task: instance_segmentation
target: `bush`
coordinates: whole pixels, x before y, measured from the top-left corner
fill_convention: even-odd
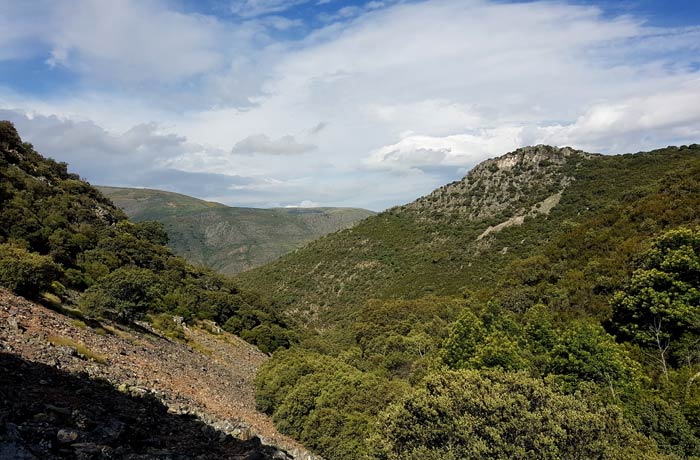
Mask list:
[[[163,283],[159,276],[150,270],[136,267],[123,267],[102,278],[82,295],[79,301],[80,305],[89,312],[96,315],[109,317],[124,322],[128,322],[139,319],[143,319],[146,313],[159,311],[162,307]]]
[[[41,292],[50,288],[52,283],[58,276],[59,268],[49,257],[30,252],[19,246],[7,243],[0,245],[0,285],[9,289],[20,295],[36,298]]]
[[[415,390],[401,402],[392,406],[384,412],[371,441],[373,452],[372,458],[388,460],[452,460],[472,458],[485,459],[586,459],[590,458],[623,459],[662,459],[653,442],[637,432],[624,420],[620,411],[614,407],[603,407],[580,397],[558,394],[540,380],[529,378],[525,374],[490,371],[459,370],[437,372],[429,376],[421,387]]]

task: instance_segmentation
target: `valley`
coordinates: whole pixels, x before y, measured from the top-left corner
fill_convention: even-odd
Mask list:
[[[118,0],[0,0],[0,460],[700,460],[700,1],[680,0]]]
[[[101,186],[97,188],[129,216],[134,221],[157,221],[163,224],[169,238],[168,246],[177,254],[194,263],[210,267],[221,273],[231,275],[262,265],[290,252],[319,237],[351,226],[375,213],[369,210],[346,208],[289,208],[263,209],[231,207],[166,191]]]
[[[23,141],[10,122],[0,122],[0,219],[0,360],[9,394],[2,394],[3,451],[24,458],[99,458],[103,453],[124,458],[229,458],[367,460],[433,460],[471,458],[696,460],[700,451],[700,212],[700,146],[695,144],[624,155],[601,155],[542,145],[522,148],[478,164],[464,177],[410,203],[367,217],[352,227],[330,233],[267,264],[227,277],[201,265],[195,256],[180,257],[168,246],[167,222],[190,225],[209,212],[223,209],[229,218],[240,210],[164,192],[120,189],[106,192],[128,197],[121,207],[140,218],[133,222],[105,195]],[[57,386],[40,400],[42,385]],[[122,436],[131,431],[135,441],[122,445]],[[34,379],[22,393],[22,378]],[[106,403],[117,397],[120,408]]]

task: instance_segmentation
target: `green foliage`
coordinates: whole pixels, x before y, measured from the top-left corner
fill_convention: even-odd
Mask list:
[[[431,296],[413,300],[370,300],[352,319],[349,325],[343,324],[339,327],[349,329],[352,333],[352,339],[359,352],[356,356],[346,352],[348,362],[360,369],[378,372],[389,377],[418,378],[436,356],[442,342],[448,335],[449,325],[464,305],[464,300],[457,298],[442,298]],[[341,344],[347,348],[349,344]]]
[[[458,459],[474,458],[487,459],[586,459],[597,458],[620,459],[660,459],[665,457],[657,452],[654,444],[634,430],[617,408],[599,406],[578,397],[558,394],[540,381],[520,373],[484,372],[463,370],[432,373],[423,384],[398,403],[387,409],[381,418],[372,441],[372,458],[391,460]]]
[[[492,303],[479,313],[474,313],[474,308],[465,309],[452,327],[450,335],[444,343],[442,359],[450,368],[497,369],[509,371],[525,370],[534,376],[550,376],[557,383],[560,390],[570,393],[576,391],[581,383],[593,383],[608,389],[613,400],[622,394],[634,393],[644,381],[641,367],[620,344],[599,325],[589,320],[578,320],[558,326],[553,325],[551,312],[542,305],[534,306],[522,315],[504,310],[496,304]]]
[[[623,290],[617,292],[612,301],[615,325],[622,335],[645,348],[657,348],[664,366],[667,359],[695,362],[700,339],[700,229],[679,228],[668,232],[659,237],[642,257],[638,267],[634,272],[630,281]],[[670,348],[669,359],[664,354],[665,350]]]
[[[684,416],[682,408],[677,402],[667,401],[657,395],[644,392],[638,394],[634,400],[629,402],[626,406],[628,418],[639,432],[654,440],[664,452],[675,455],[680,458],[696,458],[700,452],[700,439],[694,431],[692,426],[688,419]]]
[[[88,313],[104,317],[110,317],[125,322],[129,322],[134,320],[143,319],[148,312],[162,310],[162,295],[164,287],[159,276],[151,270],[133,267],[124,267],[118,269],[102,278],[85,292],[80,300],[80,304]]]
[[[18,294],[36,298],[41,292],[50,288],[52,282],[58,276],[59,268],[50,257],[31,252],[17,244],[0,244],[0,285],[13,291]]]
[[[310,352],[284,351],[276,354],[277,363],[264,365],[258,373],[256,380],[258,388],[256,399],[259,409],[271,414],[281,431],[291,435],[308,447],[316,450],[329,458],[349,460],[362,457],[365,452],[365,440],[379,411],[403,391],[404,387],[400,382],[393,382],[370,373],[364,373],[340,360]]]
[[[561,382],[571,391],[576,388],[577,381],[593,382],[609,388],[614,399],[622,392],[628,395],[638,390],[643,382],[643,376],[640,365],[629,357],[625,350],[599,325],[580,321],[572,324],[563,332],[551,352],[549,361],[546,367],[547,372],[561,376]]]
[[[462,368],[467,367],[470,359],[475,355],[478,348],[482,343],[487,332],[485,327],[480,318],[469,309],[465,309],[462,313],[457,321],[453,324],[450,335],[444,345],[444,354],[443,359],[448,365],[454,368]]]
[[[137,223],[133,226],[133,233],[137,238],[146,240],[154,244],[163,246],[167,244],[169,240],[168,235],[166,232],[163,224],[159,222],[149,221]]]
[[[169,240],[162,224],[153,222],[132,223],[101,193],[74,174],[69,174],[66,165],[43,157],[29,144],[24,144],[10,122],[0,122],[0,267],[0,284],[26,296],[39,297],[41,291],[51,288],[66,299],[75,298],[74,291],[82,293],[78,302],[91,314],[110,317],[126,322],[146,318],[149,314],[157,320],[159,313],[177,314],[191,321],[198,319],[211,319],[221,324],[236,323],[235,332],[269,352],[281,346],[288,346],[292,339],[286,325],[268,302],[247,291],[242,291],[231,281],[206,269],[193,267],[162,245]]]

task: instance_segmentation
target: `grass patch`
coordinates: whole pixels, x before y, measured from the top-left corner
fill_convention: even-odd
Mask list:
[[[102,336],[112,335],[112,333],[108,331],[105,327],[98,327],[94,329],[95,334]]]
[[[72,322],[72,324],[76,327],[80,329],[86,329],[87,327],[86,323],[83,321],[78,319],[74,319]]]
[[[118,328],[111,326],[107,325],[103,325],[102,328],[107,333],[111,335],[115,335],[123,339],[128,341],[132,341],[132,336],[126,332]]]
[[[186,342],[187,340],[186,336],[182,327],[175,322],[172,315],[164,314],[158,314],[156,315],[151,315],[147,318],[153,327],[167,337],[182,342]]]
[[[194,350],[211,357],[213,356],[213,351],[204,346],[197,342],[192,340],[188,340],[187,345]]]
[[[53,335],[48,335],[47,340],[55,346],[64,346],[74,348],[79,357],[86,360],[91,360],[101,364],[107,364],[107,359],[103,356],[91,350],[86,346],[83,343],[77,342],[68,337]]]
[[[49,306],[53,308],[62,308],[62,302],[60,298],[56,295],[52,293],[48,292],[45,292],[41,294],[41,300]]]

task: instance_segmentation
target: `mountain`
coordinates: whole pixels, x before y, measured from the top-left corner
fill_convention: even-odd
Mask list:
[[[327,458],[405,460],[456,458],[539,458],[696,459],[700,449],[700,144],[622,155],[598,155],[567,148],[544,146],[525,147],[479,164],[461,180],[448,184],[413,202],[387,210],[350,228],[322,238],[269,264],[235,276],[237,284],[269,294],[300,340],[278,352],[258,371],[256,399],[259,408],[273,417],[277,427]]]
[[[376,213],[367,210],[354,208],[293,208],[261,209],[226,206],[167,191],[99,186],[99,190],[136,222],[153,220],[163,223],[169,238],[169,246],[177,254],[194,263],[205,265],[225,274],[233,274],[259,266],[290,252],[319,237],[354,225],[363,219]]]
[[[597,262],[608,268],[617,281],[623,274],[612,269],[611,264],[624,264],[643,240],[665,228],[684,223],[697,223],[700,206],[697,193],[681,193],[680,188],[696,191],[700,175],[700,146],[693,145],[627,155],[595,155],[571,149],[545,146],[527,147],[481,163],[466,176],[406,205],[393,208],[365,220],[354,227],[322,238],[272,263],[236,276],[241,285],[273,293],[286,305],[318,313],[335,315],[345,307],[355,308],[371,298],[416,298],[427,295],[455,295],[498,284],[512,262],[551,251],[550,257],[560,257],[563,250],[575,255],[581,245],[616,245],[626,239],[621,259],[613,261],[603,258]],[[565,267],[583,271],[592,261],[575,258]],[[605,300],[593,293],[590,310],[604,309]]]

